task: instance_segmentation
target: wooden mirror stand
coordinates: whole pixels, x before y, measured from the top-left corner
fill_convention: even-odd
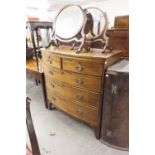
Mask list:
[[[57,47],[61,44],[61,42],[67,43],[72,45],[71,50],[75,50],[76,53],[80,53],[84,47],[88,52],[90,50],[92,41],[93,42],[101,42],[102,46],[101,48],[100,48],[102,52],[105,52],[105,49],[107,45],[108,37],[106,36],[106,32],[108,23],[108,19],[106,13],[102,12],[100,9],[93,7],[82,9],[81,6],[77,5],[67,5],[61,9],[54,20],[52,37],[53,45]],[[97,27],[99,28],[95,28],[94,24],[95,22],[95,18],[98,19],[98,23],[101,25]],[[98,33],[94,33],[94,29],[97,29]]]

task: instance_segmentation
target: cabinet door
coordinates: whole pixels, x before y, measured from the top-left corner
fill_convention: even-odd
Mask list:
[[[129,83],[128,74],[122,73],[117,73],[117,75],[113,75],[107,74],[105,80],[104,100],[103,105],[102,121],[101,134],[101,139],[105,142],[110,144],[111,145],[122,148],[128,148],[129,142],[128,138],[129,138],[129,90]]]

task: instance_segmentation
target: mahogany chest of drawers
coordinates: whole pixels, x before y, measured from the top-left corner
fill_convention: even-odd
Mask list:
[[[62,46],[56,49],[50,48],[43,51],[42,52],[43,70],[44,70],[46,89],[47,95],[48,107],[51,108],[52,104],[59,109],[67,113],[72,116],[85,122],[94,127],[97,139],[100,134],[101,114],[103,95],[103,91],[104,75],[106,68],[119,60],[121,56],[121,51],[113,51],[110,53],[103,54],[99,52],[93,52],[76,54],[75,52],[70,50],[70,47],[66,46]]]

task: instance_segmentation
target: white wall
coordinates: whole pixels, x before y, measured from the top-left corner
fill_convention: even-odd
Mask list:
[[[39,17],[39,11],[36,9],[30,8],[26,8],[26,17]]]
[[[106,12],[109,20],[109,27],[112,27],[114,23],[114,20],[115,16],[124,15],[128,15],[129,13],[129,0],[105,0],[103,1],[91,2],[87,5],[81,6],[84,8],[91,6],[97,7],[101,9],[102,11]],[[35,4],[37,3],[34,3],[38,9],[33,9],[27,8],[27,15],[37,17],[39,17],[40,21],[53,21],[57,13],[57,11],[47,11],[48,5],[47,1],[43,0],[37,0],[41,3]],[[47,32],[43,32],[41,33],[45,33]],[[34,0],[35,2],[37,1],[35,0]]]
[[[99,8],[105,12],[107,12],[107,13],[109,20],[109,26],[113,26],[115,16],[124,15],[128,15],[129,13],[129,0],[105,0],[103,1],[91,2],[87,5],[81,7],[83,7],[94,6]],[[38,10],[27,8],[27,15],[33,16],[37,17],[36,16],[40,18],[40,20],[53,21],[54,18],[57,12],[47,11],[46,12],[48,5],[47,1],[43,0],[33,0],[35,3],[29,4],[30,3],[26,4],[29,6],[31,5],[35,5],[37,6],[33,6],[38,8]],[[35,2],[39,2],[37,3]]]

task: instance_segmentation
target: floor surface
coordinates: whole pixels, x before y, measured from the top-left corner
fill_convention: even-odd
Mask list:
[[[93,129],[84,123],[80,121],[76,120],[64,113],[60,111],[56,110],[51,110],[45,109],[43,97],[41,87],[40,85],[38,86],[35,85],[35,81],[30,78],[32,77],[27,76],[26,91],[27,96],[31,98],[31,100],[32,100],[30,105],[31,113],[35,129],[41,153],[41,155],[129,155],[129,151],[122,151],[114,149],[111,148],[105,145],[95,138],[94,132]],[[27,142],[28,144],[29,142],[28,133],[26,134]]]

